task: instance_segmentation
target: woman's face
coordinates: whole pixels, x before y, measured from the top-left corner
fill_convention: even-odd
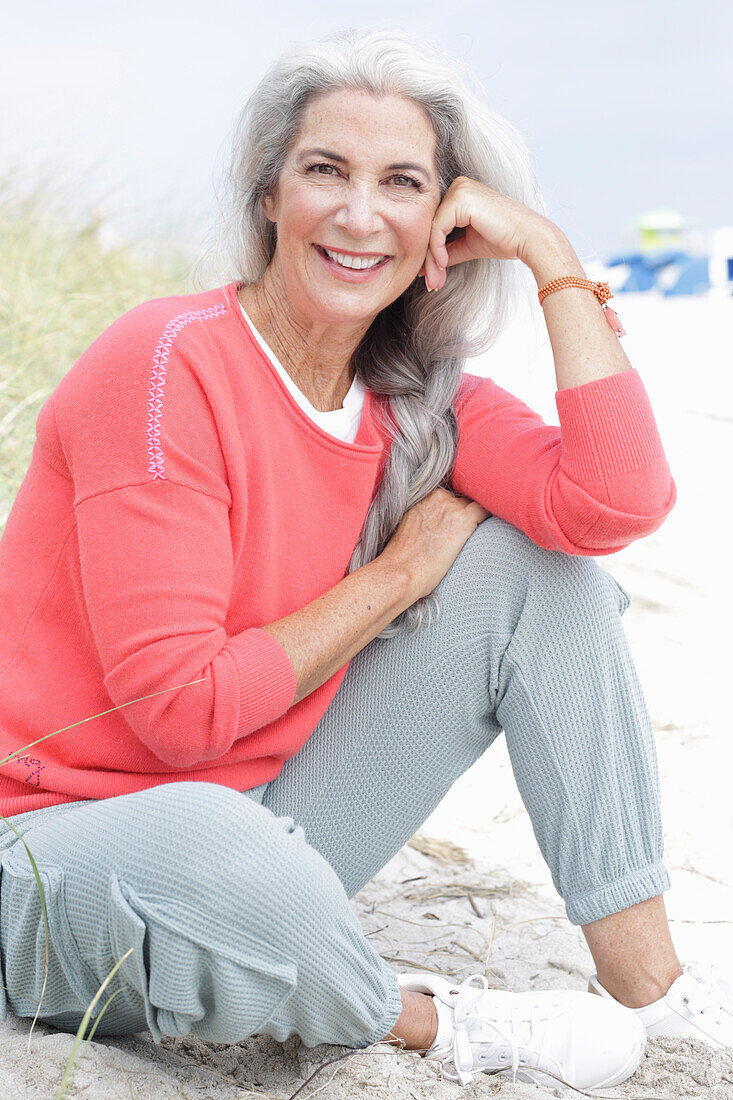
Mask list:
[[[267,217],[277,224],[277,247],[272,261],[292,309],[303,317],[318,323],[367,323],[412,284],[426,256],[433,216],[441,199],[434,157],[436,138],[427,114],[416,103],[397,96],[376,97],[361,91],[341,89],[322,95],[308,105],[299,136],[290,149],[278,181],[276,196],[262,199]],[[326,249],[348,259],[362,258],[379,263],[368,269],[349,268],[325,253]]]

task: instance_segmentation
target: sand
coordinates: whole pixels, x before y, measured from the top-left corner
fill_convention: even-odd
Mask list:
[[[658,295],[624,295],[613,302],[628,332],[623,347],[647,387],[678,489],[678,504],[659,530],[618,553],[596,559],[632,594],[624,625],[645,692],[657,743],[667,866],[673,883],[664,900],[680,961],[708,960],[733,971],[733,818],[729,788],[733,759],[733,735],[728,710],[730,627],[733,598],[727,563],[731,531],[727,483],[733,437],[733,381],[728,350],[733,342],[733,299],[665,299]],[[352,905],[374,946],[398,971],[431,968],[460,979],[485,972],[492,986],[513,989],[585,989],[594,964],[580,929],[567,921],[514,781],[503,735],[455,785],[414,837],[353,900]],[[341,1100],[389,1096],[401,1100],[488,1097],[677,1097],[733,1098],[733,1049],[718,1050],[697,1039],[649,1039],[644,1059],[633,1077],[622,1085],[583,1093],[560,1085],[550,1088],[482,1074],[467,1088],[440,1078],[440,1065],[382,1043],[363,1051],[325,1044],[309,1050],[295,1037],[282,1044],[262,1035],[231,1046],[168,1036],[158,1048],[147,1032],[132,1037],[95,1039],[77,1062],[69,1095],[95,1100],[164,1098],[319,1097]],[[38,1023],[28,1044],[30,1021],[10,1014],[0,1029],[0,1100],[54,1097],[74,1041],[73,1036]],[[521,314],[492,352],[469,369],[493,377],[556,424],[555,381],[550,347],[539,316],[534,330]]]

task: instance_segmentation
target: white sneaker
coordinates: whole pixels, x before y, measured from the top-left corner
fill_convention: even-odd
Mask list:
[[[700,1039],[717,1048],[733,1048],[733,978],[722,973],[711,963],[691,962],[682,966],[683,972],[672,984],[664,996],[648,1005],[632,1010],[644,1024],[647,1036],[690,1037]],[[595,971],[588,981],[588,992],[598,993],[615,1003],[619,1003],[600,983]]]
[[[400,987],[433,995],[437,1002],[450,1006],[450,1025],[441,1042],[441,1029],[424,1057],[440,1059],[443,1076],[464,1086],[472,1082],[475,1072],[500,1074],[511,1069],[513,1083],[518,1080],[553,1086],[564,1083],[576,1088],[595,1088],[620,1084],[635,1072],[644,1055],[647,1039],[644,1025],[632,1010],[612,999],[608,1000],[580,991],[555,990],[517,993],[490,988],[483,973],[467,977],[459,986],[444,976],[420,971],[397,975]],[[445,1062],[452,1063],[456,1074],[445,1072]],[[471,984],[480,980],[482,990]]]

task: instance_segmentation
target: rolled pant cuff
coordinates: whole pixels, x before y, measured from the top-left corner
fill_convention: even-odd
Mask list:
[[[582,925],[629,907],[637,903],[660,894],[671,887],[671,880],[667,868],[660,862],[636,870],[631,875],[596,888],[592,891],[565,899],[566,915],[571,924]]]
[[[364,1038],[363,1042],[353,1043],[355,1047],[363,1048],[383,1040],[388,1034],[397,1021],[402,1012],[403,1007],[401,993],[395,972],[394,977],[394,986],[390,991],[388,1003],[381,1023],[377,1025],[371,1035]]]

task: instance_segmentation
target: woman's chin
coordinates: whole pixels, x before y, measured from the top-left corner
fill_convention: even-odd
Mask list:
[[[363,300],[359,300],[354,293],[345,292],[331,292],[319,299],[310,298],[310,311],[304,299],[302,304],[311,314],[314,321],[330,324],[357,324],[371,319],[387,305],[391,299],[385,301],[373,296],[364,295]]]

